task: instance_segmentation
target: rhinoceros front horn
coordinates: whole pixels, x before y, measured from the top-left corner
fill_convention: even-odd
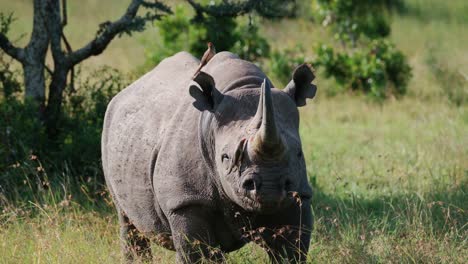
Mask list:
[[[254,151],[258,154],[263,158],[274,158],[279,156],[283,154],[285,149],[284,144],[281,138],[276,125],[273,106],[271,92],[271,88],[269,83],[265,78],[263,83],[262,83],[258,109],[255,117],[257,120],[261,118],[260,126],[254,137],[253,144]]]

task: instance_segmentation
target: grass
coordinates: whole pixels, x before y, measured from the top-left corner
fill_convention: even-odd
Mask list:
[[[417,103],[412,99],[390,102],[382,106],[363,102],[362,98],[347,98],[341,97],[317,102],[303,112],[303,123],[301,128],[311,181],[317,186],[313,206],[316,217],[315,239],[312,245],[312,254],[317,262],[356,263],[381,262],[403,263],[463,263],[467,255],[467,206],[465,201],[467,196],[468,161],[466,110],[455,109],[442,103]]]
[[[315,187],[313,207],[316,221],[314,235],[309,256],[313,263],[332,262],[336,263],[389,262],[461,263],[468,257],[467,242],[467,161],[467,111],[442,103],[434,104],[416,103],[411,98],[382,105],[367,103],[361,98],[348,98],[344,96],[327,100],[320,100],[303,109],[301,131],[310,179]],[[39,263],[73,263],[77,260],[88,263],[113,263],[122,261],[119,251],[118,229],[115,215],[106,194],[90,201],[82,197],[93,196],[91,190],[100,188],[80,184],[64,178],[61,182],[68,182],[68,191],[58,184],[47,189],[39,190],[34,198],[8,206],[3,209],[0,228],[0,253],[4,263],[30,262]],[[263,263],[257,259],[266,257],[257,246],[249,246],[228,256],[230,263]],[[173,261],[175,254],[154,246],[156,263]],[[24,184],[27,190],[33,183]]]
[[[345,94],[329,98],[324,91],[335,82],[319,76],[317,80],[319,88],[317,98],[301,110],[301,132],[309,178],[314,187],[313,209],[315,216],[315,227],[308,259],[314,263],[464,263],[468,257],[468,132],[467,82],[463,75],[468,75],[468,38],[465,1],[407,0],[408,10],[393,17],[391,38],[409,57],[414,76],[409,86],[409,94],[402,100],[389,100],[383,104],[374,103],[363,97]],[[19,161],[16,167],[17,173],[7,176],[16,181],[25,183],[23,187],[5,192],[5,182],[0,184],[0,263],[122,263],[116,215],[107,195],[95,179],[79,181],[74,179],[85,176],[66,171],[53,177],[61,179],[50,184],[36,179],[47,179],[47,173],[37,169],[40,165],[37,160]],[[118,17],[125,7],[124,2],[87,0],[78,7],[71,0],[69,34],[70,41],[79,47],[92,37],[99,22]],[[144,61],[144,48],[141,43],[158,36],[154,28],[133,38],[124,37],[115,41],[102,55],[86,62],[83,68],[92,68],[104,64],[110,65],[126,71],[134,69]],[[275,48],[291,47],[299,43],[309,52],[311,46],[328,36],[326,31],[305,21],[285,21],[263,23],[263,31]],[[14,10],[19,18],[15,30],[16,37],[29,30],[31,13],[29,1],[0,1],[3,10]],[[258,246],[250,245],[228,255],[228,263],[264,263],[266,256]],[[174,263],[174,253],[154,246],[155,263]],[[106,6],[106,12],[101,12],[99,6]]]

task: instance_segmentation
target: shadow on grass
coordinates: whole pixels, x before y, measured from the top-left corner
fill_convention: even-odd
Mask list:
[[[464,181],[456,186],[435,189],[421,196],[416,193],[406,193],[391,195],[384,195],[372,198],[367,198],[357,195],[335,195],[323,192],[316,185],[312,205],[315,221],[315,230],[316,236],[322,239],[330,239],[339,237],[351,232],[355,234],[357,239],[364,239],[366,235],[374,233],[387,234],[404,238],[416,230],[419,229],[432,236],[443,236],[450,233],[453,240],[464,241],[467,230],[468,218],[468,181]]]

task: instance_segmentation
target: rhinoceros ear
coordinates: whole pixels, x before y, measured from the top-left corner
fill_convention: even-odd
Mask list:
[[[189,88],[189,93],[195,100],[192,105],[199,110],[202,111],[208,110],[209,111],[213,111],[222,99],[222,95],[215,87],[215,83],[213,78],[208,74],[204,72],[201,72],[192,80],[199,85],[198,86],[192,84]]]
[[[315,76],[312,70],[312,65],[305,63],[296,68],[293,73],[292,80],[288,84],[284,90],[296,103],[298,107],[306,105],[306,98],[312,99],[315,95],[317,89],[315,85],[311,83],[315,78]]]

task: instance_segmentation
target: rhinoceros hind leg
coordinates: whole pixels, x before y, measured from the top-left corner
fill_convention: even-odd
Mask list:
[[[152,259],[150,244],[150,240],[142,235],[130,221],[122,210],[118,210],[119,212],[120,236],[122,249],[125,257],[128,262],[132,262],[136,259],[139,259],[143,261],[148,261]]]

